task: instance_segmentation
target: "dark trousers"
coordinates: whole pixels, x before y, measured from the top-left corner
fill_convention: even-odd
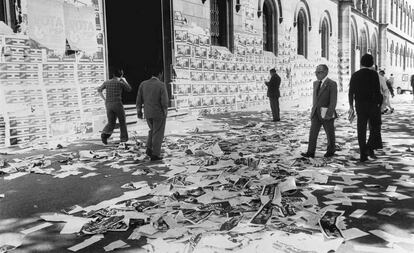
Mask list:
[[[279,98],[277,97],[269,97],[271,110],[272,112],[273,120],[280,120],[280,115],[279,102]]]
[[[122,103],[120,102],[109,102],[107,103],[106,104],[106,109],[108,122],[107,124],[102,131],[102,133],[107,135],[108,139],[112,134],[116,124],[116,119],[118,118],[120,129],[121,134],[120,137],[120,141],[125,143],[128,139],[128,135],[126,123],[126,118],[124,108]]]
[[[147,119],[146,120],[148,125],[150,129],[148,133],[147,142],[146,144],[148,149],[152,150],[152,155],[160,157],[161,151],[161,146],[163,141],[165,129],[166,122],[166,118],[149,118]]]
[[[377,105],[373,103],[360,103],[356,105],[357,119],[357,124],[358,142],[360,151],[360,155],[362,156],[366,155],[369,149],[373,149],[382,148],[381,131],[381,108]],[[368,143],[366,139],[367,125],[369,121],[370,127],[370,133]]]
[[[322,125],[324,129],[327,136],[328,147],[327,148],[327,153],[334,153],[335,151],[335,138],[334,119],[326,120],[322,120],[322,118],[316,113],[315,113],[311,120],[311,125],[309,137],[309,141],[307,153],[311,154],[315,154],[318,135],[321,127]]]

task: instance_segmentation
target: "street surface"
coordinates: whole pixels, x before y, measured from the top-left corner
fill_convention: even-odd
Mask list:
[[[332,159],[324,159],[326,140],[324,130],[320,130],[316,159],[302,159],[300,153],[306,151],[310,124],[309,111],[311,100],[281,101],[281,122],[272,122],[268,106],[261,106],[254,109],[196,117],[190,115],[168,119],[164,149],[165,159],[161,162],[149,162],[145,155],[145,141],[147,128],[142,121],[136,126],[129,126],[130,135],[129,150],[118,149],[116,135],[109,140],[109,146],[102,145],[97,134],[79,139],[63,139],[0,150],[0,252],[15,248],[12,252],[102,252],[114,250],[118,252],[394,252],[414,252],[414,126],[414,104],[410,94],[397,95],[392,101],[396,112],[383,115],[382,136],[385,148],[377,152],[378,159],[360,164],[356,132],[356,120],[351,124],[347,119],[346,94],[341,94],[338,105],[339,118],[335,122],[338,151]]]

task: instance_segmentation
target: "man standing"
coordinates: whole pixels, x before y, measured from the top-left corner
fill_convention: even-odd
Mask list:
[[[335,152],[335,137],[334,120],[337,116],[335,108],[337,103],[337,83],[327,77],[329,70],[327,65],[322,64],[318,65],[315,72],[317,79],[313,84],[313,105],[311,111],[311,126],[309,136],[309,141],[308,148],[306,153],[301,153],[302,156],[314,158],[316,149],[317,140],[321,125],[324,127],[327,137],[328,146],[327,151],[323,156],[327,158],[333,156]]]
[[[122,102],[122,91],[130,92],[132,88],[131,87],[123,76],[123,69],[116,68],[113,72],[113,78],[105,82],[98,88],[98,92],[105,102],[106,109],[108,122],[102,131],[101,135],[101,139],[104,144],[107,145],[107,139],[112,135],[116,122],[117,117],[118,119],[121,133],[120,136],[121,145],[126,145],[124,144],[128,139],[128,134],[127,130],[125,113],[124,108]],[[106,98],[102,93],[105,88],[106,90]]]
[[[385,71],[384,70],[380,70],[379,73],[380,86],[380,90],[383,96],[383,102],[381,108],[381,113],[383,114],[387,112],[389,110],[394,111],[394,108],[391,107],[390,102],[390,92],[386,82],[385,73]]]
[[[355,105],[357,116],[357,126],[358,140],[360,152],[360,161],[363,162],[368,160],[368,156],[375,157],[374,150],[376,144],[371,142],[379,139],[381,122],[381,112],[382,96],[380,90],[380,82],[378,73],[371,68],[374,63],[373,57],[369,54],[364,54],[361,59],[361,69],[353,74],[350,81],[349,93],[348,95],[350,108],[348,113],[353,114],[354,110],[353,104],[355,99]],[[366,138],[367,124],[369,121],[371,125],[369,142],[366,142]]]
[[[273,122],[280,121],[280,116],[279,101],[280,93],[279,89],[281,81],[281,79],[274,68],[273,68],[271,69],[270,70],[270,74],[271,76],[270,81],[264,83],[268,87],[267,96],[269,97],[272,114],[273,118]]]
[[[146,120],[150,130],[148,133],[146,154],[150,157],[152,161],[162,160],[161,153],[161,146],[163,141],[168,107],[168,97],[166,85],[160,81],[162,74],[161,70],[158,67],[154,66],[149,68],[150,73],[153,77],[141,83],[138,90],[138,93],[136,102],[138,118],[143,119],[142,106],[144,104],[144,111]]]

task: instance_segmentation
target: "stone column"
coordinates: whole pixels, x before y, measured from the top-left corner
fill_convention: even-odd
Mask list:
[[[353,5],[353,0],[344,0],[339,2],[338,15],[338,21],[339,25],[338,34],[338,55],[339,83],[340,91],[347,90],[347,85],[348,85],[351,73],[351,20],[351,8]]]
[[[379,6],[378,6],[380,11],[379,16],[379,39],[378,37],[379,43],[378,47],[379,53],[378,66],[383,69],[388,67],[387,54],[387,28],[389,21],[390,16],[389,13],[391,6],[391,2],[387,0],[380,0],[379,2]]]

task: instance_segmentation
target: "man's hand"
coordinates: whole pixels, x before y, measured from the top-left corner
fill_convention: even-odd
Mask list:
[[[138,111],[137,115],[139,119],[143,119],[143,115],[142,111]]]

